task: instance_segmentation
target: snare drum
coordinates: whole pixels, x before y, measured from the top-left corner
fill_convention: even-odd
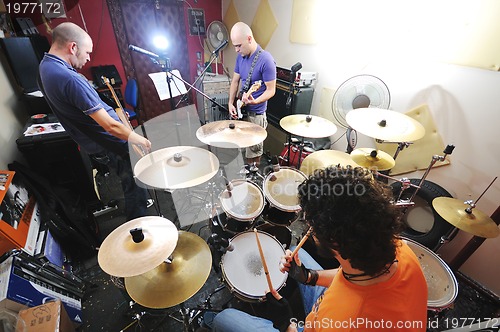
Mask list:
[[[450,268],[448,266],[442,259],[433,252],[419,243],[409,239],[403,238],[418,258],[426,280],[428,289],[428,302],[427,304],[428,310],[436,311],[440,311],[449,307],[452,305],[458,294],[458,284],[456,279]]]
[[[264,197],[260,188],[251,181],[238,179],[230,181],[231,190],[225,189],[219,196],[221,206],[228,216],[239,221],[246,222],[254,221],[262,212],[264,208]]]
[[[250,302],[265,301],[265,294],[268,287],[266,276],[263,267],[254,231],[246,231],[233,237],[230,241],[234,249],[225,253],[221,261],[221,270],[225,281],[229,289],[234,295],[242,300]],[[259,240],[261,244],[264,255],[273,287],[278,291],[284,286],[287,278],[287,273],[282,273],[279,269],[280,258],[285,255],[285,251],[281,244],[276,238],[265,232],[258,231]]]
[[[267,233],[275,237],[282,245],[286,250],[290,247],[292,239],[292,233],[291,229],[285,226],[278,226],[267,223],[266,223],[255,226],[256,229]]]
[[[264,220],[272,224],[280,226],[288,226],[300,217],[301,208],[299,204],[298,195],[298,186],[306,179],[306,175],[302,172],[296,169],[288,167],[281,167],[278,172],[272,172],[267,175],[263,184],[263,189],[265,197],[269,203],[262,216]]]

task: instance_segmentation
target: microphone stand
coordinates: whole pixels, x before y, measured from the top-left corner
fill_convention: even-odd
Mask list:
[[[193,83],[192,85],[195,86],[202,77],[203,79],[206,73],[213,63],[218,57],[219,53],[219,50],[212,53],[211,56],[209,63],[207,64],[201,73],[196,79]],[[190,86],[186,93],[183,96],[179,101],[176,106],[177,107],[181,102],[186,100],[188,95],[192,88],[191,86]],[[205,121],[206,123],[206,119],[204,119]]]
[[[209,100],[221,108],[227,111],[228,111],[227,107],[223,106],[214,99],[216,98],[212,98],[194,86],[186,81],[182,78],[178,76],[171,72],[170,74],[174,77],[178,79],[188,86],[200,94],[208,100]],[[201,123],[201,118],[200,121]]]

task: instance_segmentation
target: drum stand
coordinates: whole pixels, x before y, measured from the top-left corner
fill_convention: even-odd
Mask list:
[[[180,314],[180,318],[175,316],[175,312],[168,315],[171,318],[178,322],[183,324],[183,332],[190,332],[196,330],[192,327],[193,323],[197,321],[204,312],[208,311],[219,312],[223,309],[213,309],[211,301],[211,297],[216,293],[225,288],[225,284],[217,287],[214,291],[209,294],[201,306],[193,308],[189,308],[185,306],[185,301],[179,304],[180,307],[177,313]]]
[[[431,169],[437,161],[444,161],[446,158],[446,156],[452,153],[455,147],[454,145],[447,145],[444,151],[443,150],[444,156],[434,155],[428,167],[421,178],[418,185],[411,184],[410,180],[406,178],[399,180],[377,171],[375,171],[375,174],[391,180],[398,181],[402,183],[402,188],[396,201],[395,204],[398,207],[403,207],[403,214],[407,213],[407,209],[415,204],[413,200],[416,196],[418,191],[421,187],[429,173]],[[416,188],[409,199],[401,199],[403,192],[410,187],[410,186]],[[398,150],[395,156],[397,157]],[[408,144],[406,143],[399,143],[402,144]]]

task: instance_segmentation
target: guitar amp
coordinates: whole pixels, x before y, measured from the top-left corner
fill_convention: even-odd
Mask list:
[[[291,82],[291,71],[288,69],[277,67],[277,76],[276,93],[272,98],[268,100],[267,114],[268,122],[280,129],[279,122],[283,117],[294,114],[309,114],[311,108],[314,92],[314,88],[312,84],[308,86],[299,84],[295,87]],[[314,75],[308,74],[304,76],[311,82]]]

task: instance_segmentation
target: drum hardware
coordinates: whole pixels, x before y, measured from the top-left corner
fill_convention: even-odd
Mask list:
[[[304,150],[304,137],[311,138],[321,138],[334,135],[337,130],[337,126],[328,120],[314,115],[295,114],[284,117],[280,121],[280,125],[284,130],[288,132],[288,141],[287,166],[290,166],[290,155],[291,151],[290,147],[292,143],[291,134],[301,137],[301,141],[299,145],[299,154],[296,168],[300,169],[302,154]]]
[[[414,185],[406,178],[399,180],[378,171],[374,171],[375,175],[384,177],[384,178],[393,180],[401,182],[402,184],[401,190],[399,194],[398,199],[394,202],[395,206],[402,207],[404,215],[407,211],[408,207],[415,205],[413,201],[418,191],[422,186],[431,169],[437,161],[444,161],[446,158],[446,156],[452,153],[455,147],[454,145],[447,145],[444,151],[443,150],[444,156],[434,155],[428,167],[422,176],[420,180],[418,185]],[[414,187],[416,189],[412,194],[409,199],[405,200],[401,200],[404,191],[410,187]],[[351,111],[349,114],[354,111]]]
[[[363,134],[369,137],[384,141],[409,142],[415,141],[421,138],[425,135],[425,129],[419,122],[404,114],[390,110],[374,108],[358,108],[352,110],[346,114],[346,120],[350,127]]]
[[[357,164],[363,167],[370,168],[375,168],[382,171],[392,169],[395,165],[395,161],[390,155],[383,151],[369,148],[357,148],[350,154],[353,161]]]

